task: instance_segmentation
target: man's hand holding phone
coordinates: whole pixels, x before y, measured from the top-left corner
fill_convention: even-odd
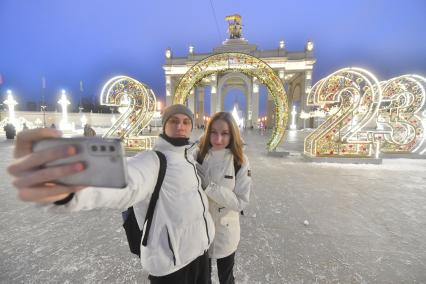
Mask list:
[[[48,128],[39,129],[24,131],[18,134],[15,151],[15,162],[8,167],[8,171],[14,178],[13,184],[18,190],[18,196],[21,200],[42,203],[49,203],[65,199],[70,194],[89,186],[124,188],[127,184],[127,174],[125,165],[124,152],[119,141],[114,139],[88,138],[61,138],[61,132]]]
[[[14,154],[15,160],[8,168],[8,172],[14,177],[13,184],[18,190],[18,196],[21,200],[25,201],[41,203],[49,203],[64,199],[70,194],[85,188],[81,186],[71,186],[63,185],[51,182],[53,180],[83,171],[84,169],[84,164],[80,162],[73,163],[56,167],[48,168],[42,167],[47,163],[72,156],[77,153],[77,149],[71,145],[65,145],[37,152],[32,151],[33,144],[38,141],[45,139],[57,138],[61,137],[61,132],[57,130],[48,128],[21,131],[17,136]]]

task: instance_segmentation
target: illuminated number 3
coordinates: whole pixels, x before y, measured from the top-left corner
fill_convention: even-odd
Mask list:
[[[426,82],[425,78],[415,75],[404,75],[381,83],[383,90],[383,100],[379,111],[377,120],[379,128],[376,135],[381,143],[381,151],[385,153],[394,153],[417,152],[424,142],[424,129],[422,119],[417,114],[422,108],[425,102],[425,88]]]

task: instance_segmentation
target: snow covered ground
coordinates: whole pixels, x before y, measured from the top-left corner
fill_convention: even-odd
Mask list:
[[[254,185],[250,204],[242,218],[242,233],[240,245],[236,258],[235,276],[238,283],[426,283],[426,159],[383,159],[382,165],[310,163],[302,158],[302,142],[306,132],[298,131],[289,136],[280,149],[289,151],[291,155],[281,158],[266,155],[265,146],[270,134],[261,135],[256,131],[246,131],[243,136],[247,144],[246,150],[252,166]],[[120,212],[105,209],[68,215],[50,215],[32,205],[17,201],[5,171],[0,171],[0,283],[147,283],[147,276],[141,269],[137,258],[130,255],[121,223]],[[11,159],[12,142],[0,139],[0,168],[4,169]]]

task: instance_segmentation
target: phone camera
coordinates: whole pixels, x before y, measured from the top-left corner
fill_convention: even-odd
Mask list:
[[[104,152],[106,151],[106,146],[105,145],[101,145],[100,148],[101,151]]]
[[[95,152],[99,149],[98,148],[96,145],[92,145],[91,148],[92,151]]]
[[[109,146],[109,148],[110,152],[114,152],[115,151],[115,147],[113,146]]]

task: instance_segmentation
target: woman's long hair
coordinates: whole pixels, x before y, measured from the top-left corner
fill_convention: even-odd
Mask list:
[[[206,128],[203,136],[200,142],[200,150],[196,161],[203,161],[208,151],[212,146],[210,142],[210,137],[213,123],[218,120],[222,120],[227,123],[230,131],[230,140],[228,146],[225,148],[229,148],[233,154],[234,160],[238,165],[242,165],[244,161],[243,150],[242,151],[243,145],[239,129],[234,119],[230,113],[226,112],[216,112],[209,121]]]

